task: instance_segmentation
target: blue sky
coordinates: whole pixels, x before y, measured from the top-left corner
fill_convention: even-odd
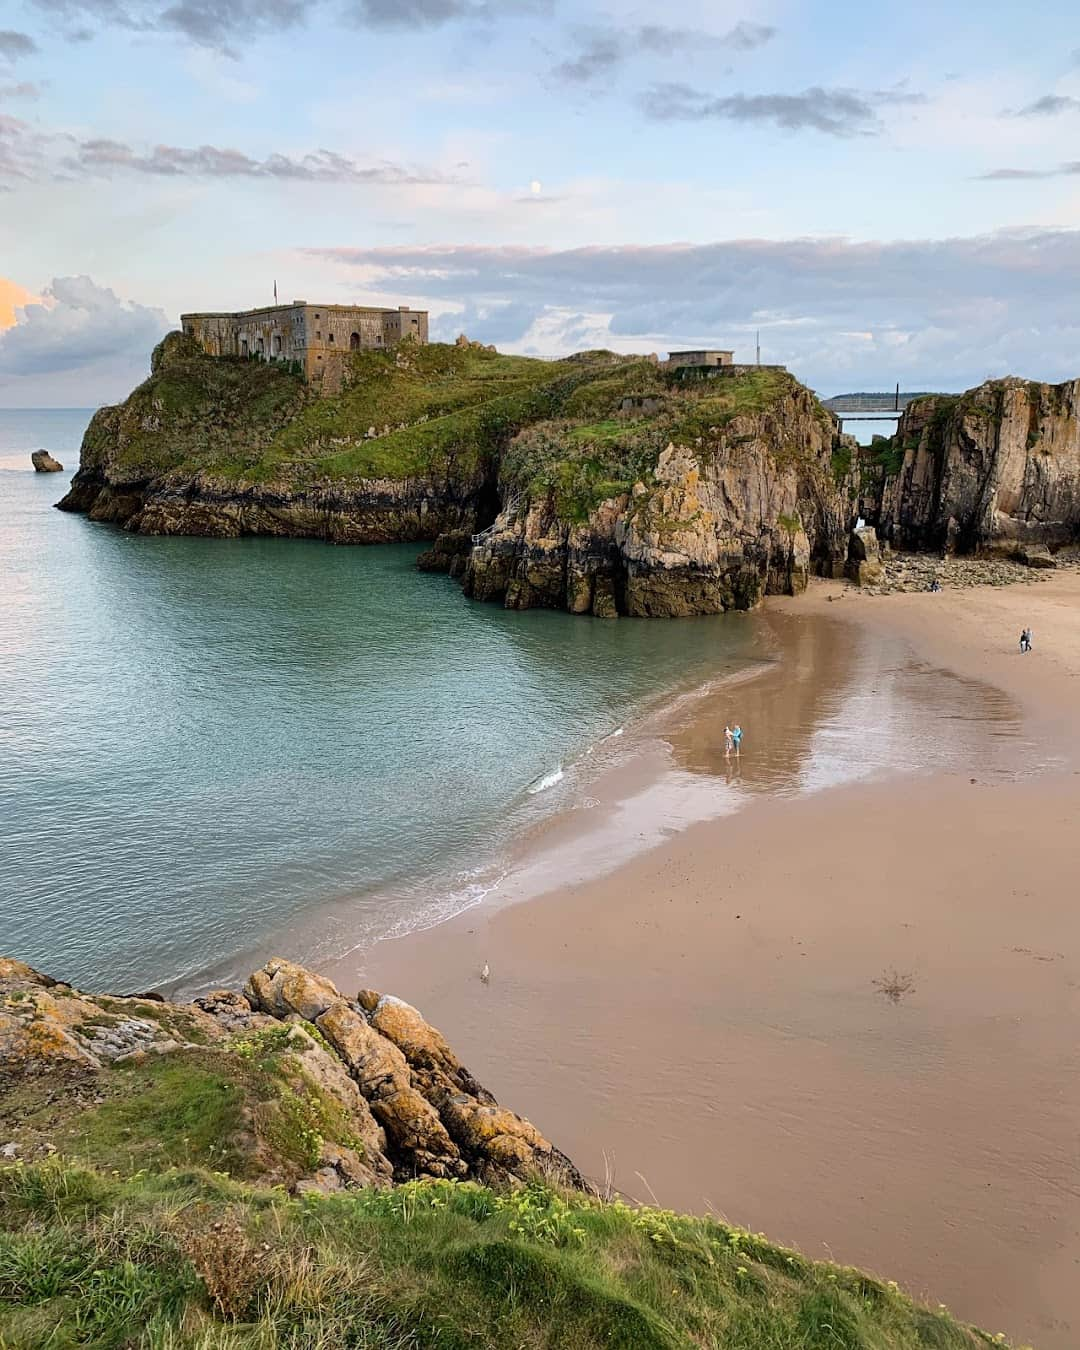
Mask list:
[[[974,3],[882,7],[845,3],[690,3],[659,14],[645,5],[528,0],[4,0],[0,27],[0,406],[87,404],[121,397],[146,369],[149,345],[188,308],[239,308],[269,302],[275,278],[282,297],[428,305],[439,337],[460,331],[511,350],[559,353],[585,344],[648,351],[706,341],[749,355],[759,328],[765,357],[783,361],[823,393],[869,385],[959,388],[1005,372],[1055,380],[1080,375],[1080,32],[1070,6],[1057,0],[995,12]]]

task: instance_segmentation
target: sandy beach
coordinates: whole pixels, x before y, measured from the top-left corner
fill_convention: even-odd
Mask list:
[[[407,997],[436,1021],[482,1080],[536,1123],[594,1177],[664,1206],[713,1211],[816,1256],[867,1266],[988,1329],[1051,1350],[1080,1343],[1080,1044],[1080,922],[1075,903],[1080,653],[1080,575],[1067,571],[1036,585],[869,598],[823,581],[798,600],[771,602],[764,615],[778,658],[760,677],[687,704],[643,737],[638,758],[590,786],[589,805],[554,821],[520,861],[532,899],[508,905],[514,889],[440,927],[355,954],[329,971],[347,989],[363,983]],[[723,755],[723,723],[734,716],[746,727],[745,751],[735,765]],[[1035,651],[1021,658],[1015,640],[1025,623],[1034,630]]]

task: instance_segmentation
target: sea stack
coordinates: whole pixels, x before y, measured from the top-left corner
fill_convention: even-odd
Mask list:
[[[31,453],[31,458],[35,471],[39,473],[63,472],[63,465],[46,450],[40,449]]]

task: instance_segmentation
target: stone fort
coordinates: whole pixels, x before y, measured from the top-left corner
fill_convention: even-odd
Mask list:
[[[402,306],[397,309],[313,304],[301,299],[291,303],[232,313],[218,312],[191,313],[180,315],[184,333],[194,338],[209,356],[257,356],[267,360],[299,363],[308,382],[336,385],[340,383],[344,356],[351,351],[390,348],[403,341],[428,342],[428,313]]]

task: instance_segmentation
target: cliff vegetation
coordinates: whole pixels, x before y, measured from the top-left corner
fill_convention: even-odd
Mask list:
[[[640,1350],[837,1350],[967,1350],[1004,1343],[911,1301],[895,1285],[850,1268],[817,1262],[717,1219],[684,1216],[602,1195],[529,1123],[493,1101],[438,1034],[408,1003],[366,990],[346,999],[331,983],[281,959],[252,974],[243,995],[221,990],[191,1004],[89,995],[0,958],[0,1345],[6,1350],[143,1347],[147,1350],[320,1350],[601,1346]]]

